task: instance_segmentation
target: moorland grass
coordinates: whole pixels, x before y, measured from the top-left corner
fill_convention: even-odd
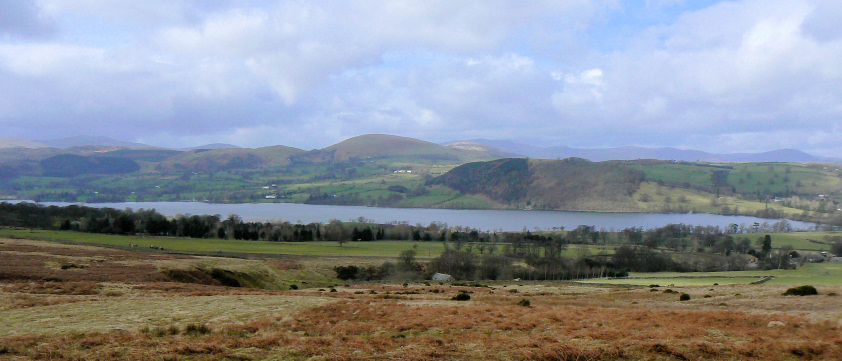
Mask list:
[[[44,258],[84,256],[123,266],[126,270],[114,272],[111,283],[88,281],[38,281],[0,280],[0,303],[14,306],[0,309],[0,354],[13,359],[90,360],[203,359],[270,359],[541,360],[730,360],[745,359],[768,360],[839,360],[842,356],[842,341],[838,321],[842,314],[837,297],[825,296],[842,292],[842,286],[817,286],[820,296],[805,298],[782,296],[787,287],[773,284],[698,286],[677,285],[668,287],[691,298],[681,302],[677,294],[650,291],[649,287],[580,284],[569,282],[495,282],[473,286],[427,282],[354,284],[283,292],[158,281],[131,276],[139,271],[135,262],[152,261],[165,255],[36,241],[4,240],[0,254],[32,262],[19,265],[24,269],[45,268]],[[194,257],[167,255],[161,262],[180,262]],[[94,266],[82,269],[52,270],[48,272],[96,272]],[[461,294],[471,295],[468,303],[451,300]],[[813,270],[836,275],[830,267]],[[226,260],[209,262],[208,266],[218,266]]]

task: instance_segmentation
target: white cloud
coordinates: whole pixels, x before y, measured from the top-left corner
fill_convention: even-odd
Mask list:
[[[50,138],[82,131],[121,137],[128,133],[146,139],[229,142],[249,146],[282,143],[310,149],[362,133],[384,132],[435,140],[477,137],[531,139],[576,146],[651,144],[767,150],[782,145],[815,149],[838,149],[832,139],[842,117],[842,24],[837,0],[724,1],[696,10],[701,5],[679,0],[648,0],[644,4],[584,0],[516,2],[504,1],[245,1],[118,1],[40,0],[25,7],[26,21],[17,28],[46,26],[38,36],[24,36],[0,25],[0,125],[20,136],[50,132]],[[651,24],[614,24],[618,16],[656,10]],[[613,27],[643,30],[617,43],[594,30]],[[652,20],[645,16],[625,22]]]
[[[750,1],[722,3],[700,11],[682,14],[672,25],[648,28],[640,39],[626,49],[608,54],[602,68],[604,73],[597,85],[586,86],[584,72],[567,74],[563,89],[552,97],[561,115],[572,118],[590,118],[596,132],[608,132],[617,128],[630,128],[635,137],[658,137],[679,142],[693,140],[683,146],[713,150],[714,144],[732,148],[765,150],[788,146],[814,147],[803,134],[813,134],[839,123],[842,89],[838,86],[841,63],[835,60],[842,58],[840,42],[817,42],[802,31],[802,24],[818,9],[809,1],[781,1],[770,7],[768,1]],[[762,134],[769,134],[769,141],[761,142]],[[792,134],[788,141],[782,134]]]

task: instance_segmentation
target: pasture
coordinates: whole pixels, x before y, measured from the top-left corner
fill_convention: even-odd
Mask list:
[[[631,272],[627,278],[609,279],[595,279],[580,281],[581,283],[623,285],[633,285],[644,286],[651,285],[702,286],[707,285],[750,284],[756,282],[773,285],[788,285],[792,286],[806,284],[832,286],[842,286],[842,263],[836,262],[824,262],[820,263],[808,264],[795,270],[761,270],[714,272],[695,272],[681,273],[671,272],[649,273]]]

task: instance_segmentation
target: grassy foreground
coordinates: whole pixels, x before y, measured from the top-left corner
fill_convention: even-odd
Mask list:
[[[734,284],[705,285],[675,284],[669,293],[660,288],[570,283],[497,282],[473,287],[424,282],[343,285],[318,268],[338,261],[329,257],[280,260],[215,258],[144,252],[33,240],[0,238],[0,359],[103,360],[373,360],[390,359],[413,360],[800,360],[839,360],[842,356],[840,283],[817,284],[818,296],[793,297],[781,295],[788,286],[769,283],[758,285]],[[813,282],[825,272],[839,280],[837,269],[824,265],[794,272]],[[298,290],[224,286],[232,279],[264,285],[297,285]],[[458,293],[469,296],[467,301],[453,300]],[[687,293],[691,300],[679,301],[679,293]]]

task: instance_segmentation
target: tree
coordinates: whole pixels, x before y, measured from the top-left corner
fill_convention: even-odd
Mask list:
[[[411,270],[415,268],[416,258],[416,251],[411,249],[409,250],[405,250],[401,252],[399,256],[400,262],[400,267],[406,270]]]
[[[842,241],[836,241],[831,247],[831,253],[832,253],[837,256],[842,256]]]
[[[767,234],[764,237],[761,250],[764,255],[768,255],[772,248],[771,245],[771,236]]]
[[[427,269],[433,272],[437,272],[449,274],[455,278],[460,280],[473,279],[477,267],[473,255],[466,252],[462,252],[452,249],[447,249],[437,258],[432,260],[429,264]]]

